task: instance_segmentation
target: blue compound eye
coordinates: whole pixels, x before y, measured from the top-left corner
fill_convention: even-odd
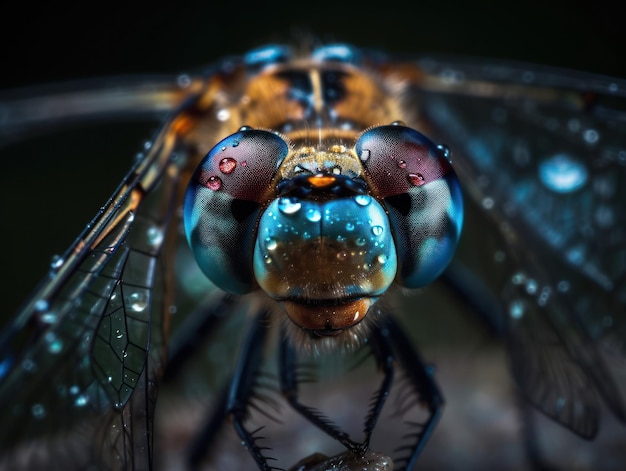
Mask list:
[[[238,132],[228,137],[215,146],[203,160],[192,176],[185,196],[184,207],[184,223],[188,242],[200,267],[209,279],[219,287],[230,292],[242,294],[251,291],[255,285],[251,262],[256,222],[262,202],[267,201],[271,182],[280,164],[288,152],[288,146],[282,138],[271,132],[243,128]]]
[[[428,284],[444,270],[453,256],[461,231],[463,216],[463,204],[459,183],[445,152],[416,130],[400,125],[389,125],[373,128],[363,133],[357,141],[355,149],[366,170],[369,182],[376,195],[383,198],[390,220],[396,243],[399,267],[397,279],[404,286],[414,288]]]

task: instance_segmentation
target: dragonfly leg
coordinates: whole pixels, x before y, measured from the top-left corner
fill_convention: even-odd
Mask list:
[[[274,459],[263,454],[270,448],[258,446],[257,441],[261,439],[257,433],[260,429],[251,432],[243,425],[249,415],[249,407],[255,407],[252,401],[265,399],[257,389],[257,381],[262,360],[264,346],[266,339],[268,312],[264,310],[256,314],[250,325],[249,330],[244,341],[235,372],[231,380],[219,393],[204,426],[196,435],[189,449],[186,462],[188,469],[199,469],[209,453],[211,448],[206,445],[216,441],[225,422],[230,418],[244,446],[248,450],[260,469],[267,471],[277,469],[268,465],[268,460]],[[222,308],[228,310],[228,301]],[[216,309],[218,315],[224,309]]]
[[[263,437],[258,436],[259,429],[250,431],[243,425],[249,414],[249,408],[253,406],[252,402],[256,399],[263,400],[256,389],[259,372],[263,356],[263,349],[267,338],[269,311],[263,310],[256,315],[250,325],[250,329],[245,339],[229,391],[226,408],[226,415],[230,417],[244,447],[248,450],[260,469],[266,471],[277,469],[268,465],[268,460],[276,459],[263,454],[270,448],[259,446],[256,442]]]
[[[348,450],[358,453],[364,452],[366,448],[361,444],[352,440],[347,433],[342,430],[329,418],[324,415],[318,410],[300,402],[298,387],[299,381],[297,371],[297,353],[285,334],[280,345],[279,357],[280,385],[282,393],[291,406],[311,423],[345,446]]]
[[[413,467],[441,416],[444,400],[442,395],[432,376],[433,372],[431,368],[425,364],[400,325],[396,322],[392,316],[385,316],[381,321],[379,327],[374,333],[372,341],[377,344],[387,344],[393,348],[395,360],[404,372],[406,383],[420,403],[428,411],[428,416],[424,421],[406,423],[417,430],[405,436],[411,440],[409,444],[398,447],[396,451],[401,452],[405,455],[395,460],[396,468],[410,471]]]

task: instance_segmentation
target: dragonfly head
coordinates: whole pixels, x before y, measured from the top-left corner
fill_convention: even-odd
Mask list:
[[[460,234],[462,217],[462,202],[459,186],[446,153],[415,130],[395,124],[371,128],[359,135],[351,149],[335,143],[322,150],[307,146],[297,148],[277,133],[246,128],[225,139],[209,152],[192,178],[185,198],[185,223],[188,241],[201,268],[216,285],[229,292],[244,293],[260,288],[281,305],[292,323],[313,338],[336,336],[361,324],[378,299],[394,282],[413,289],[429,283],[440,274],[451,259]]]

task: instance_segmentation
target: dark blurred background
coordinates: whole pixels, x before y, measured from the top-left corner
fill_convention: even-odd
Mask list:
[[[12,3],[0,17],[0,37],[3,47],[0,77],[1,89],[74,79],[125,74],[178,73],[197,69],[226,55],[237,54],[268,42],[293,40],[301,30],[327,41],[341,41],[403,53],[439,52],[521,60],[626,77],[626,51],[618,11],[609,1],[573,1],[551,0],[520,2],[483,1],[459,3],[427,0],[407,3],[384,2],[358,6],[329,2],[257,2],[249,6],[233,2],[170,2],[166,7],[156,3],[105,2],[91,5],[76,1],[34,6],[31,2]],[[13,311],[45,273],[51,256],[64,250],[104,202],[126,171],[132,157],[152,132],[153,125],[134,130],[125,124],[99,127],[97,131],[71,130],[58,134],[53,140],[37,139],[25,145],[0,147],[0,213],[2,217],[0,264],[5,275],[1,290],[3,318]]]
[[[75,1],[36,6],[29,2],[13,3],[0,13],[0,98],[14,87],[32,86],[74,79],[131,74],[178,73],[196,70],[226,55],[238,54],[268,42],[291,42],[303,31],[325,41],[339,41],[396,52],[418,54],[437,52],[483,57],[487,60],[512,59],[626,78],[626,55],[621,8],[606,0],[594,1],[534,0],[523,2],[488,1],[456,3],[429,1],[346,4],[338,2],[257,2],[248,7],[241,2],[171,2],[166,7],[148,3],[113,2],[89,3]],[[95,214],[130,167],[134,155],[155,129],[155,124],[132,126],[125,122],[88,128],[78,127],[24,142],[0,147],[0,244],[0,268],[2,272],[0,326],[9,318],[47,272],[52,255],[63,252]]]

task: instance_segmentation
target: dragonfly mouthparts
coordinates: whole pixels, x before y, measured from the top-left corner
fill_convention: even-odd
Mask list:
[[[300,328],[322,336],[335,335],[361,322],[365,317],[369,309],[375,302],[375,298],[363,297],[342,303],[337,303],[335,299],[334,303],[312,302],[305,304],[297,301],[289,300],[282,301],[281,303],[291,321]]]

